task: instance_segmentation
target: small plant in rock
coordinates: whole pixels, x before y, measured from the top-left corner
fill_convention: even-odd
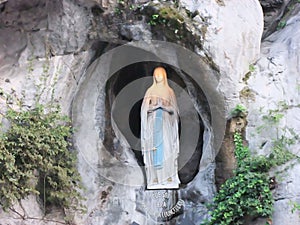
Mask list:
[[[277,30],[283,29],[286,25],[286,21],[280,21],[277,26]]]
[[[280,127],[281,122],[284,117],[284,112],[290,108],[296,106],[291,106],[282,101],[278,103],[279,109],[268,110],[266,115],[263,115],[262,118],[264,123],[256,129],[259,135],[263,131],[273,132],[275,137],[271,138],[272,150],[270,157],[271,160],[276,158],[277,163],[282,164],[296,157],[296,155],[292,154],[289,150],[293,145],[299,142],[299,135],[294,129],[284,126],[285,127]]]
[[[296,202],[290,202],[291,206],[293,207],[291,211],[293,213],[297,212],[296,211],[300,212],[300,204]],[[300,218],[300,213],[299,216]]]
[[[249,65],[249,70],[250,72],[254,72],[255,70],[255,66],[252,64]]]
[[[263,120],[264,120],[270,123],[275,125],[279,123],[279,121],[285,116],[281,113],[277,113],[273,112],[273,113],[268,114],[270,115],[263,116]]]
[[[247,114],[247,108],[244,106],[240,104],[237,104],[236,106],[230,113],[232,117],[237,117],[241,115]]]
[[[114,14],[121,15],[122,14],[122,10],[120,8],[116,7],[114,11],[116,13]]]
[[[169,36],[176,37],[176,39],[182,39],[186,32],[185,21],[184,17],[178,9],[173,6],[165,6],[160,8],[156,11],[149,15],[148,24],[152,26],[153,28],[162,29],[166,29],[165,35]]]
[[[126,7],[127,4],[128,3],[123,0],[117,0],[117,5],[114,10],[114,13],[118,15],[121,15],[124,11]]]
[[[249,70],[245,75],[242,80],[245,82],[246,85],[247,83],[250,78],[251,74],[255,71],[255,67],[254,64],[250,64],[249,66]]]
[[[149,22],[148,23],[149,25],[154,26],[160,23],[161,21],[160,22],[160,18],[159,14],[152,14]]]

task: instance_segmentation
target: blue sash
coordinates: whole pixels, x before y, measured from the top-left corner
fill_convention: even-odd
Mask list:
[[[152,156],[153,164],[156,169],[161,169],[163,166],[163,110],[162,108],[158,108],[155,112],[156,112],[155,117],[153,129],[153,144],[155,149],[156,147],[156,150],[152,150]]]

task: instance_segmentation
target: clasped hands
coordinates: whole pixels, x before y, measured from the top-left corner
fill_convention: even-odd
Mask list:
[[[155,105],[150,103],[149,105],[149,109],[148,112],[153,112],[158,109],[160,108],[169,113],[172,114],[174,113],[173,106],[172,108],[170,104],[166,105],[165,101],[160,100],[162,99],[157,99],[157,101]]]

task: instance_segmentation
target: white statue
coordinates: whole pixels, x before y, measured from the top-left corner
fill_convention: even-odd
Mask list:
[[[180,181],[178,175],[178,163],[177,161],[179,153],[179,146],[178,125],[179,117],[176,99],[174,92],[168,85],[166,70],[162,67],[158,67],[154,70],[153,77],[153,84],[146,92],[141,109],[141,144],[146,173],[147,189],[174,189],[179,188]]]

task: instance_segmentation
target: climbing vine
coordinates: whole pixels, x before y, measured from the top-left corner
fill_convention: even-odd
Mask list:
[[[207,221],[203,224],[210,225],[218,224],[223,225],[233,225],[244,224],[246,218],[251,217],[256,217],[260,216],[267,217],[271,217],[273,209],[273,198],[269,186],[269,179],[265,171],[270,167],[265,157],[251,157],[250,154],[249,149],[243,145],[243,141],[241,136],[237,131],[234,135],[235,150],[235,154],[237,161],[237,167],[232,178],[228,179],[221,187],[220,190],[215,197],[213,202],[210,207],[212,211],[210,212],[211,216],[210,221]]]
[[[297,157],[287,150],[286,146],[294,143],[294,141],[299,138],[296,134],[292,137],[279,136],[272,143],[273,146],[272,151],[268,156],[252,156],[247,146],[244,145],[241,133],[237,131],[234,134],[235,156],[237,162],[237,166],[234,172],[234,176],[226,180],[213,200],[213,203],[209,206],[210,210],[210,220],[205,221],[203,224],[208,225],[213,225],[217,224],[222,225],[230,225],[245,224],[245,221],[250,218],[263,217],[268,218],[268,224],[271,224],[271,218],[273,210],[273,204],[274,202],[271,190],[271,180],[275,179],[268,176],[268,172],[273,167],[281,165]],[[238,116],[242,113],[246,113],[246,108],[239,104],[232,112],[232,116]],[[270,115],[270,117],[275,125],[282,118],[281,114]]]
[[[70,119],[66,116],[62,115],[59,106],[45,106],[37,104],[28,110],[21,108],[18,110],[8,106],[8,110],[3,116],[9,125],[4,127],[3,122],[1,125],[5,131],[0,133],[0,205],[5,209],[9,209],[15,202],[24,198],[30,194],[35,194],[39,196],[46,212],[47,206],[59,206],[64,208],[84,210],[84,207],[79,203],[82,198],[78,190],[81,186],[81,180],[76,168],[76,157],[75,152],[72,152],[72,144],[71,140],[72,132],[72,127]]]

